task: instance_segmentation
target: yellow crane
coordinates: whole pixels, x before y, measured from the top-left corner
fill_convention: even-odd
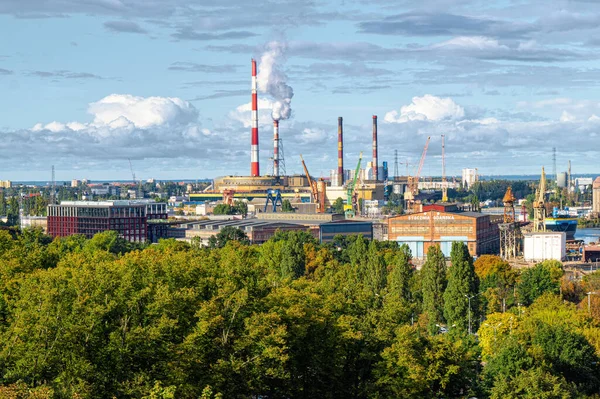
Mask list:
[[[546,215],[545,197],[546,187],[546,177],[544,167],[542,169],[539,187],[536,193],[536,197],[533,204],[534,211],[533,228],[533,232],[541,232],[546,231],[545,221]]]

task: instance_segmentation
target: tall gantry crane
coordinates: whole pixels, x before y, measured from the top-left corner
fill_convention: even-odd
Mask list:
[[[442,147],[442,202],[448,202],[447,189],[447,184],[445,162],[445,135],[441,135]]]
[[[546,215],[545,197],[546,187],[546,177],[545,172],[543,166],[542,169],[539,187],[536,193],[536,197],[533,204],[534,211],[533,228],[533,232],[541,232],[546,231],[545,221]]]
[[[414,176],[408,176],[408,188],[405,194],[405,198],[407,205],[406,209],[411,209],[419,192],[418,187],[420,177],[426,156],[427,151],[430,140],[430,137],[428,137],[422,153],[422,155],[418,167]]]
[[[317,204],[317,213],[324,213],[325,207],[324,195],[319,195],[318,183],[314,180],[311,177],[304,160],[300,153],[301,162],[305,173],[307,177],[308,182],[311,189],[313,202]]]
[[[355,172],[353,180],[347,185],[347,202],[345,206],[344,206],[346,218],[351,218],[355,216],[358,203],[357,198],[355,194],[355,190],[356,188],[359,175],[363,152],[360,152],[359,158]]]

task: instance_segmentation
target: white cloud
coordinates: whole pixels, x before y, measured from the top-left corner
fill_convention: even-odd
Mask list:
[[[563,111],[561,115],[560,120],[562,122],[573,122],[577,120],[577,118],[572,114],[566,111]]]
[[[178,98],[156,97],[141,97],[124,94],[112,94],[96,102],[89,105],[88,112],[94,116],[94,124],[99,125],[111,125],[113,122],[118,121],[116,127],[121,127],[126,124],[123,118],[129,121],[137,128],[145,128],[168,124],[185,124],[197,120],[198,116],[198,111],[188,102]]]
[[[433,45],[432,48],[453,49],[470,49],[487,50],[508,49],[508,47],[503,45],[499,44],[498,40],[493,39],[483,36],[459,36],[443,42],[439,43]]]
[[[456,103],[450,98],[442,98],[427,94],[421,97],[413,97],[411,105],[402,106],[399,113],[395,110],[386,113],[384,120],[389,123],[403,123],[416,120],[425,121],[458,120],[464,118],[465,114],[464,108]]]

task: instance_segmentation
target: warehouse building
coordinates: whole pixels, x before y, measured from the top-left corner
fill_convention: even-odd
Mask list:
[[[452,242],[458,241],[467,244],[471,256],[479,256],[485,254],[499,254],[499,234],[498,223],[501,222],[501,218],[481,213],[461,211],[454,206],[446,206],[435,205],[431,206],[425,206],[423,212],[397,216],[388,220],[388,239],[403,244],[408,244],[414,258],[425,258],[430,245],[439,245],[445,256],[450,257]]]
[[[49,205],[47,213],[47,224],[48,234],[54,237],[60,237],[81,234],[89,238],[100,232],[109,231],[117,231],[122,238],[132,242],[154,242],[163,237],[163,226],[149,227],[148,221],[167,219],[167,204],[150,201],[119,201],[64,201],[59,205]]]
[[[325,223],[320,224],[320,230],[319,239],[321,243],[332,242],[335,236],[342,235],[340,236],[361,235],[366,239],[371,240],[373,239],[373,222],[368,221],[342,220],[333,222]]]

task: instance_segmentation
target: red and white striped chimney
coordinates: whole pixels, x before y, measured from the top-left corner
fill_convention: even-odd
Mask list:
[[[378,150],[377,127],[377,116],[373,114],[373,141],[372,145],[373,155],[373,177],[375,181],[378,181]]]
[[[279,177],[279,121],[277,120],[273,120],[274,133],[273,142],[274,146],[273,153],[273,173],[274,177]]]
[[[253,58],[252,62],[252,111],[251,150],[251,176],[256,177],[260,176],[259,159],[259,146],[258,123],[258,112],[257,89],[257,67],[256,62]]]

